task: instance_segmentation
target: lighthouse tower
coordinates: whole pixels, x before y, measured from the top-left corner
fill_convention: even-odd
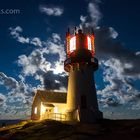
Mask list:
[[[103,113],[99,111],[95,86],[94,77],[94,73],[98,68],[98,60],[94,57],[95,53],[94,39],[94,35],[93,31],[83,32],[82,29],[77,30],[76,28],[75,28],[73,33],[70,33],[69,28],[66,34],[66,36],[67,58],[64,63],[64,68],[69,74],[68,83],[67,104],[66,110],[67,116],[67,120],[71,121],[90,122],[94,122],[99,119],[103,119]]]

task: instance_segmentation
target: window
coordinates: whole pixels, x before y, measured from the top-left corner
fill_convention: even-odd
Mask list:
[[[54,113],[58,113],[58,107],[54,107]]]
[[[34,114],[37,114],[37,107],[35,107],[34,110]]]
[[[91,39],[88,35],[87,39],[88,43],[88,50],[92,50]]]
[[[75,36],[71,38],[70,41],[70,51],[74,51],[76,48],[76,37]]]
[[[81,107],[82,109],[86,109],[87,108],[87,104],[86,97],[87,96],[83,95],[81,97]]]

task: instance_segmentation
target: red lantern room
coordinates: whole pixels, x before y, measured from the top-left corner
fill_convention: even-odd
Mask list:
[[[87,33],[87,31],[83,32],[82,29],[80,29],[77,31],[76,27],[73,33],[70,33],[69,28],[68,31],[66,34],[66,39],[67,55],[67,59],[64,64],[64,67],[66,71],[70,71],[67,69],[69,69],[67,65],[67,64],[80,63],[91,63],[98,60],[94,60],[97,58],[94,58],[95,53],[94,38],[94,33],[92,29],[92,31],[88,31]]]
[[[72,34],[71,35],[68,29],[68,32],[66,34],[66,39],[67,43],[66,41],[67,51],[67,56],[70,57],[73,53],[74,52],[81,50],[83,50],[87,51],[92,54],[93,57],[95,52],[94,41],[94,35],[93,31],[92,33],[83,33],[81,29],[79,29],[77,34],[76,29],[75,32]]]

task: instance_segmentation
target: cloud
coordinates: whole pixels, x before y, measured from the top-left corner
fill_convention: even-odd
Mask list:
[[[28,56],[24,55],[20,55],[18,58],[18,62],[17,60],[18,65],[22,67],[22,73],[26,76],[30,76],[28,75],[34,76],[35,73],[40,70],[44,72],[46,72],[48,68],[49,70],[50,68],[50,62],[49,64],[43,56],[43,52],[42,51],[41,53],[42,49],[36,49],[34,50],[33,50],[31,54]],[[47,54],[47,51],[46,52]]]
[[[114,58],[120,61],[120,64],[122,69],[121,73],[125,75],[132,76],[136,77],[134,78],[139,78],[140,76],[140,68],[136,66],[140,63],[140,55],[138,55],[138,52],[134,52],[129,50],[125,47],[118,41],[116,39],[118,35],[118,33],[111,27],[108,28],[102,27],[95,29],[95,39],[96,53],[98,58],[103,59],[107,59]]]
[[[66,90],[67,84],[67,77],[65,76],[62,75],[64,74],[54,74],[53,71],[49,71],[43,75],[44,79],[43,77],[44,83],[46,85],[44,85],[46,89],[58,90],[62,89],[62,88]]]
[[[36,46],[42,47],[42,43],[40,39],[37,37],[33,37],[35,38],[31,39],[30,43]]]
[[[99,9],[98,5],[99,1],[93,1],[95,2],[90,2],[88,5],[88,10],[91,20],[90,26],[91,25],[93,26],[91,27],[96,27],[98,23],[102,16],[102,15]]]
[[[31,76],[35,78],[35,80],[39,80],[41,82],[41,86],[42,88],[53,89],[54,85],[56,90],[65,89],[66,84],[65,85],[63,81],[65,81],[66,82],[66,74],[64,70],[63,62],[65,59],[66,58],[65,53],[64,46],[62,43],[62,41],[60,35],[55,33],[52,33],[52,37],[48,38],[48,39],[44,45],[44,47],[36,48],[31,52],[28,56],[24,54],[19,56],[17,61],[18,67],[19,65],[22,69],[22,71],[21,75],[22,75],[25,77]],[[47,80],[46,81],[46,76],[49,79]],[[51,78],[52,78],[52,80],[48,80]],[[65,80],[63,80],[64,78]],[[61,82],[62,80],[62,84]]]
[[[23,44],[30,44],[35,46],[42,47],[44,44],[44,42],[39,39],[41,38],[36,37],[30,38],[32,37],[25,37],[21,34],[23,31],[23,29],[19,26],[15,27],[16,28],[12,27],[9,28],[10,32],[10,35],[19,42]]]
[[[103,79],[106,84],[106,86],[104,89],[100,90],[97,91],[99,96],[100,96],[101,100],[100,102],[106,106],[106,105],[111,106],[115,106],[113,107],[124,104],[128,104],[133,103],[133,104],[140,101],[139,99],[140,93],[138,90],[137,91],[133,85],[133,77],[131,77],[122,73],[123,69],[123,68],[122,64],[120,60],[113,58],[111,58],[107,60],[103,60],[102,59],[101,64],[103,68]]]
[[[18,26],[14,28],[10,27],[9,30],[11,31],[10,34],[15,38],[19,37],[19,33],[23,31],[21,27],[19,26]]]
[[[6,99],[6,98],[1,92],[0,95],[0,106],[1,106],[5,103]]]
[[[31,109],[32,95],[31,93],[33,92],[33,87],[27,84],[27,83],[25,84],[23,79],[18,81],[12,77],[9,77],[2,72],[0,72],[0,86],[2,86],[6,87],[8,93],[4,94],[0,93],[0,108],[3,116],[8,115],[12,117],[14,117],[16,113],[17,115],[18,116],[23,110],[24,109],[28,111]],[[25,114],[24,117],[26,117]],[[21,117],[23,117],[22,115]]]
[[[107,60],[111,58],[115,58],[116,60],[120,61],[121,72],[122,76],[125,75],[135,78],[140,79],[140,67],[136,67],[139,65],[140,61],[140,54],[138,50],[138,52],[134,52],[127,49],[121,42],[117,41],[118,33],[113,27],[99,27],[98,24],[102,16],[102,15],[99,9],[99,5],[100,1],[96,0],[97,1],[89,2],[88,7],[88,9],[89,15],[85,16],[80,16],[81,23],[80,25],[84,27],[93,27],[95,32],[95,43],[96,57],[100,59],[101,60]]]
[[[60,43],[61,42],[61,38],[59,34],[55,33],[53,33],[52,36],[54,43]]]
[[[13,96],[17,95],[17,96],[21,94],[25,94],[29,95],[30,93],[27,92],[30,90],[29,86],[22,81],[20,81],[22,80],[18,81],[12,77],[9,77],[2,72],[0,72],[0,85],[4,86],[8,89],[7,90],[11,91],[9,93],[9,95],[15,95]]]
[[[80,18],[81,23],[80,24],[80,28],[84,28],[82,29],[91,27],[93,28],[96,28],[97,27],[99,22],[102,17],[102,14],[101,14],[98,4],[101,2],[99,0],[95,0],[93,1],[88,3],[88,6],[87,11],[89,15],[85,16],[81,15]]]
[[[62,8],[58,7],[53,7],[55,6],[51,7],[53,6],[48,6],[40,5],[39,8],[40,12],[41,12],[49,16],[61,16],[63,14],[64,10]]]
[[[87,16],[85,16],[81,15],[80,17],[80,21],[82,22],[83,25],[86,21],[87,19]]]
[[[15,79],[11,77],[7,77],[4,73],[0,72],[0,85],[4,85],[9,89],[13,88],[14,90],[16,88],[18,84],[16,80]]]
[[[20,36],[20,33],[23,31],[21,27],[19,26],[18,26],[14,28],[11,27],[9,28],[11,36],[17,40],[19,42],[24,44],[25,43],[29,43],[29,38],[26,38],[22,36]]]

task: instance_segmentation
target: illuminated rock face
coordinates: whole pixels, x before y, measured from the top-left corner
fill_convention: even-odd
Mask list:
[[[67,105],[66,110],[67,108],[66,114],[67,112],[67,118],[69,121],[78,120],[82,122],[93,122],[103,117],[101,112],[100,112],[98,107],[96,91],[95,87],[94,76],[93,72],[98,69],[98,61],[94,56],[95,52],[94,45],[94,34],[86,34],[82,33],[82,30],[77,31],[79,32],[72,35],[68,32],[66,35],[67,43],[67,58],[65,62],[64,63],[64,69],[68,72],[69,72],[68,86],[67,101]]]

